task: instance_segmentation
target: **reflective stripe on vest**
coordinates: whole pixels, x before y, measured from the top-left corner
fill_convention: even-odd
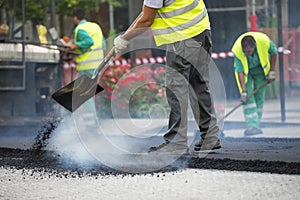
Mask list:
[[[247,58],[244,53],[242,49],[242,45],[241,42],[243,38],[244,37],[248,35],[253,37],[254,38],[256,42],[256,46],[260,63],[266,76],[269,73],[270,69],[269,55],[268,51],[270,47],[270,39],[266,34],[258,32],[248,32],[243,34],[237,39],[232,48],[232,51],[236,57],[240,60],[243,66],[244,72],[245,83],[247,83],[248,79],[248,73],[249,71]],[[236,81],[240,92],[242,92],[242,88],[241,88],[238,76],[238,72],[235,72]]]
[[[159,35],[165,34],[169,34],[175,31],[175,32],[182,31],[194,25],[195,25],[201,21],[207,14],[207,12],[205,8],[204,12],[203,12],[195,18],[185,23],[175,27],[166,28],[162,29],[153,30],[154,34]]]
[[[78,56],[76,58],[77,65],[76,68],[78,71],[83,70],[95,69],[100,64],[103,57],[104,56],[102,44],[103,39],[103,35],[100,27],[95,23],[90,22],[86,22],[86,23],[78,25],[75,30],[75,38],[77,38],[77,34],[79,29],[85,30],[91,37],[93,39],[94,43],[90,48],[89,50]]]
[[[195,36],[201,33],[205,30],[210,26],[209,18],[203,0],[187,0],[183,1],[181,0],[177,0],[168,6],[162,8],[158,10],[158,13],[153,24],[152,25],[152,29],[154,34],[154,38],[157,46],[168,44],[187,39]]]
[[[183,14],[188,11],[193,9],[198,6],[199,2],[197,1],[193,1],[192,4],[189,5],[185,7],[177,9],[177,10],[168,11],[163,13],[160,13],[160,15],[157,15],[156,18],[171,18],[171,17]]]

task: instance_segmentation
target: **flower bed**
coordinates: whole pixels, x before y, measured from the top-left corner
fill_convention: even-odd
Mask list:
[[[163,65],[144,65],[130,69],[130,64],[125,64],[127,65],[112,66],[106,70],[104,74],[101,78],[101,85],[106,89],[102,92],[101,92],[97,99],[98,110],[101,117],[124,117],[143,118],[156,117],[162,117],[161,110],[165,115],[165,110],[169,108],[166,99],[164,80],[165,78],[165,69]]]

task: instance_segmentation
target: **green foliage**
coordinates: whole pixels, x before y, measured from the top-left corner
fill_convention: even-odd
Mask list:
[[[116,33],[116,30],[115,29],[111,29],[110,31],[109,29],[108,39],[107,37],[108,43],[108,49],[110,49],[115,45],[113,44]]]
[[[56,1],[56,11],[58,14],[67,15],[71,15],[74,8],[81,8],[87,11],[92,11],[90,10],[97,11],[99,10],[99,4],[102,3],[106,3],[106,2],[115,7],[125,6],[125,0],[59,0],[61,1]]]
[[[148,118],[150,117],[163,118],[166,110],[168,109],[166,98],[164,82],[165,76],[165,68],[160,66],[153,68],[149,66],[140,67],[132,69],[130,69],[130,65],[126,64],[125,65],[113,66],[106,70],[101,80],[101,85],[105,88],[97,99],[97,105],[100,105],[100,110],[99,115],[102,117],[110,117],[112,114],[112,109],[116,111],[118,116],[116,117],[125,117],[128,112],[132,118]]]
[[[98,11],[100,3],[104,3],[107,2],[115,7],[118,7],[126,5],[126,0],[55,0],[56,12],[58,14],[71,16],[73,9],[77,7],[82,8],[87,11]],[[50,14],[51,0],[25,0],[25,16],[26,20],[33,20],[39,23],[46,23],[46,14]],[[16,7],[16,16],[17,20],[22,20],[22,0],[2,0],[1,3],[3,3],[7,12],[13,16],[14,2]]]
[[[44,23],[46,19],[45,13],[49,13],[50,11],[50,0],[24,0],[25,6],[25,19],[28,20],[32,20],[38,23]],[[5,7],[9,14],[10,13],[11,15],[15,13],[13,13],[14,7],[16,8],[16,18],[17,20],[21,20],[22,18],[22,0],[16,0],[16,4],[14,4],[15,2],[14,0],[10,0],[5,2]]]

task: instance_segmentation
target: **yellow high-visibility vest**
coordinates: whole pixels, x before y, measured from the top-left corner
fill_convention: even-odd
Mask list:
[[[48,43],[46,35],[47,34],[47,30],[46,26],[42,25],[36,25],[36,28],[38,35],[40,43],[45,44],[47,44]]]
[[[77,65],[76,68],[78,71],[82,70],[86,70],[93,69],[97,68],[101,61],[104,56],[103,47],[103,36],[101,28],[96,23],[90,22],[86,22],[86,23],[78,25],[75,30],[75,39],[77,38],[77,34],[80,29],[84,30],[90,35],[94,42],[94,43],[90,48],[89,50],[78,56],[76,56],[76,61]]]
[[[156,44],[158,46],[184,40],[195,36],[201,33],[210,27],[209,17],[203,0],[175,0],[169,5],[159,9],[156,17],[151,27],[153,31]]]
[[[243,66],[244,71],[245,83],[247,83],[248,79],[248,75],[249,69],[247,59],[242,49],[242,45],[241,42],[243,38],[243,37],[248,36],[248,35],[253,37],[256,42],[256,46],[260,63],[266,76],[269,73],[270,69],[269,55],[268,51],[270,47],[270,39],[266,34],[259,32],[248,32],[243,34],[242,34],[235,42],[232,48],[232,51],[236,57],[240,60]],[[235,72],[235,76],[239,90],[242,92],[242,89],[239,80],[238,76],[238,72]]]

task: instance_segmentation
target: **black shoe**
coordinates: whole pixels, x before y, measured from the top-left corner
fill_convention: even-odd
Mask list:
[[[247,128],[244,132],[244,136],[251,136],[261,134],[263,133],[261,129],[253,127],[251,127]]]
[[[215,140],[210,142],[202,139],[202,137],[199,142],[195,143],[194,148],[195,151],[201,151],[214,150],[219,149],[221,148],[221,144],[219,139],[218,138],[216,142]]]
[[[148,151],[149,153],[154,152],[166,153],[182,155],[183,154],[188,154],[189,152],[188,148],[184,145],[178,145],[170,143],[165,142],[167,143],[162,143],[162,144],[156,147],[150,147],[149,151]]]

